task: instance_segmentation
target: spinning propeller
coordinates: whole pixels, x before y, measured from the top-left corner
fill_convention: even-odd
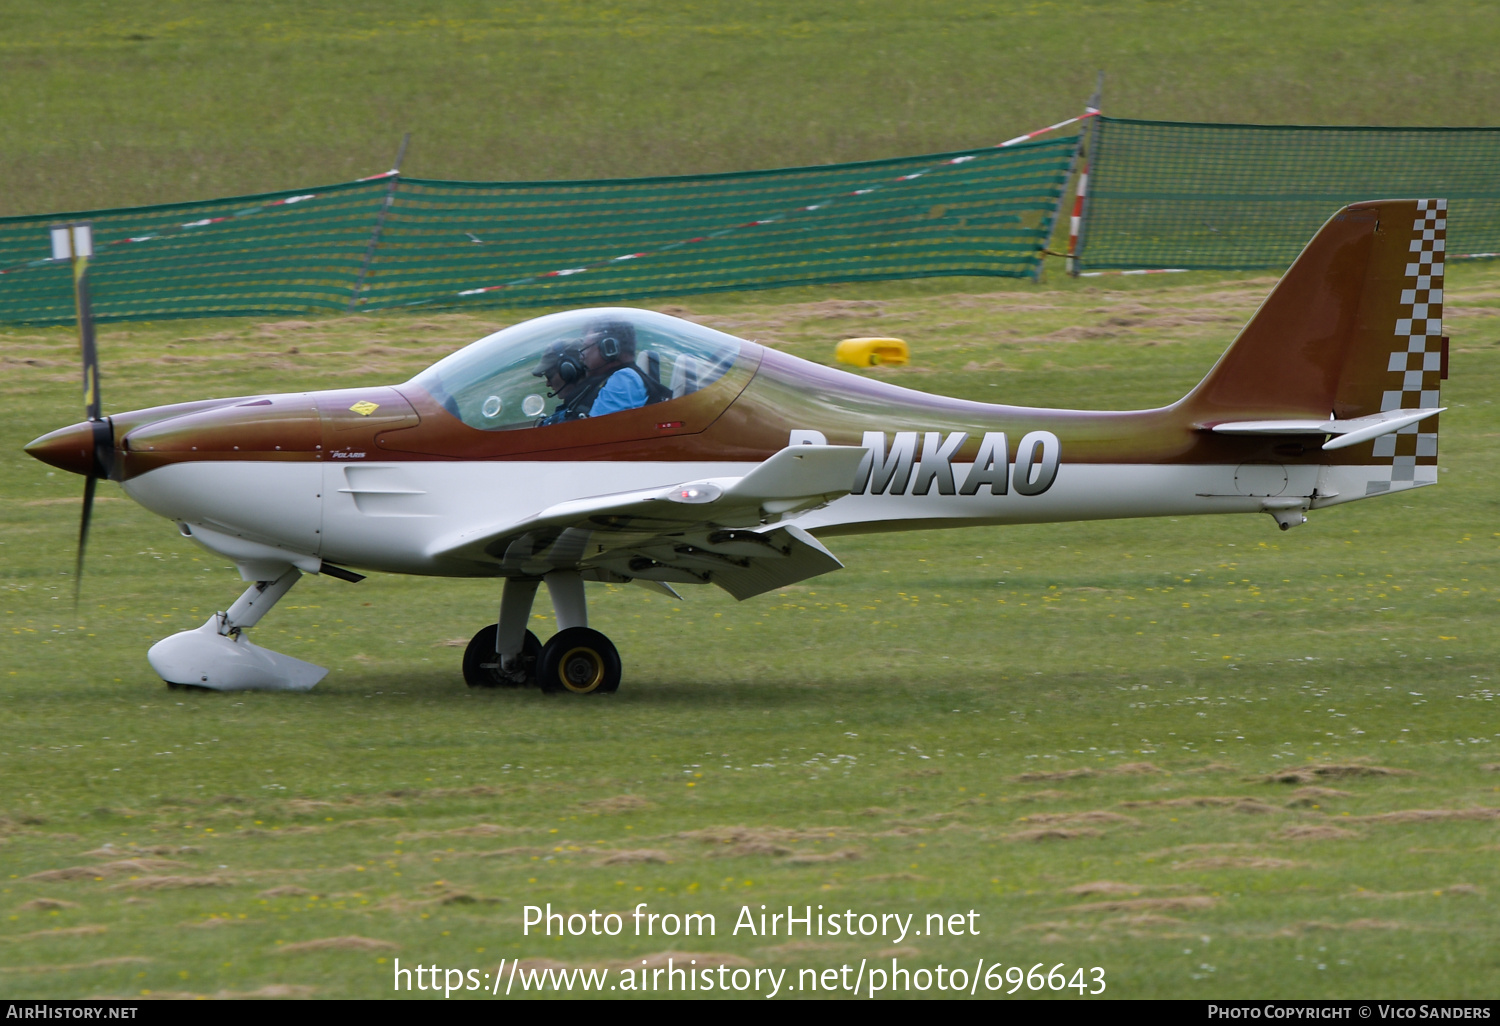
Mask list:
[[[52,232],[53,260],[71,260],[81,346],[83,392],[87,421],[41,436],[25,448],[29,454],[54,466],[86,476],[75,569],[74,605],[78,605],[86,545],[97,481],[110,477],[114,469],[114,448],[113,425],[101,412],[98,358],[89,293],[88,262],[93,250],[91,224],[83,222],[54,226]]]

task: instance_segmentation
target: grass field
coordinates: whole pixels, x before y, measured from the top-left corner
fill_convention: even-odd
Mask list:
[[[259,642],[333,669],[312,694],[222,695],[168,691],[144,661],[148,645],[225,607],[243,588],[235,572],[106,485],[100,492],[80,613],[70,603],[80,480],[28,459],[20,446],[79,417],[76,342],[67,329],[0,329],[0,996],[388,996],[395,962],[493,974],[502,957],[536,967],[655,968],[685,956],[709,967],[803,971],[869,965],[1104,968],[1108,997],[1493,997],[1500,966],[1500,720],[1495,711],[1500,543],[1500,268],[1451,265],[1446,323],[1454,342],[1439,487],[1324,511],[1285,535],[1266,517],[1169,519],[832,539],[848,569],[739,605],[714,589],[671,602],[638,589],[591,588],[591,616],[626,659],[622,693],[596,702],[466,690],[458,668],[463,643],[495,610],[495,584],[376,576],[356,586],[310,577],[255,630]],[[1229,0],[744,2],[413,2],[112,5],[13,0],[0,38],[0,216],[193,199],[353,178],[384,170],[409,129],[408,174],[482,180],[690,173],[882,157],[983,145],[1078,112],[1102,68],[1108,114],[1217,122],[1490,125],[1500,21],[1478,0],[1240,5]],[[868,372],[923,390],[1028,405],[1124,408],[1170,402],[1200,378],[1273,282],[1267,277],[1200,274],[1078,283],[1052,274],[1044,286],[956,279],[689,298],[664,308],[822,362],[845,335],[896,334],[913,344],[914,366]],[[393,382],[518,315],[478,314],[113,325],[100,330],[107,413],[197,397]],[[742,907],[883,913],[976,913],[977,936],[765,937],[732,931]],[[523,935],[524,906],[714,915],[716,935],[555,938]]]
[[[1482,0],[1239,3],[1234,0],[1111,0],[1069,4],[1036,0],[796,0],[622,0],[608,4],[553,0],[374,0],[356,5],[269,0],[254,5],[155,0],[106,7],[80,0],[10,0],[0,41],[0,216],[196,199],[348,180],[388,169],[403,131],[414,133],[405,171],[419,177],[477,180],[612,177],[721,171],[889,157],[986,145],[1080,112],[1100,69],[1106,73],[1105,110],[1115,116],[1185,120],[1320,124],[1492,125],[1500,23]]]
[[[380,995],[391,993],[393,961],[493,973],[502,957],[527,966],[657,967],[679,952],[703,965],[798,970],[870,965],[1103,967],[1110,997],[1483,996],[1495,992],[1500,835],[1496,510],[1500,272],[1470,265],[1451,272],[1447,325],[1455,343],[1438,488],[1327,510],[1285,535],[1266,517],[1153,520],[834,539],[848,569],[744,604],[698,589],[679,603],[631,589],[592,590],[592,619],[621,646],[627,675],[620,695],[590,702],[464,688],[459,646],[494,610],[496,585],[376,576],[356,586],[309,578],[256,629],[260,643],[333,668],[307,696],[170,692],[153,677],[143,653],[153,640],[198,623],[240,592],[237,574],[108,487],[98,505],[80,616],[69,609],[79,481],[26,458],[25,440],[77,417],[73,338],[63,329],[0,331],[6,421],[0,435],[1,700],[0,995]],[[1272,280],[1186,275],[1111,285],[998,286],[954,293],[952,281],[715,297],[666,308],[819,361],[847,334],[894,333],[913,344],[913,367],[873,372],[921,389],[1027,404],[1130,408],[1174,399],[1204,372]],[[395,381],[499,323],[460,316],[108,326],[101,335],[107,410],[194,397]],[[978,936],[764,938],[731,931],[742,906],[889,913],[977,913]],[[713,937],[576,937],[523,936],[523,907],[627,913],[644,900],[650,911],[717,915]]]

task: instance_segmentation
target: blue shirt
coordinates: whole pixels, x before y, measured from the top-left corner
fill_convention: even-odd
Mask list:
[[[598,417],[612,413],[644,406],[647,399],[647,391],[639,374],[628,368],[620,368],[613,372],[599,392],[589,412],[589,417]]]

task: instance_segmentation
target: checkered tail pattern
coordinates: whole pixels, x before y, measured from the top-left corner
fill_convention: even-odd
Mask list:
[[[1394,330],[1395,340],[1388,364],[1388,381],[1382,395],[1381,410],[1438,408],[1445,344],[1442,319],[1447,200],[1418,200],[1405,274],[1408,285],[1401,292],[1400,307]],[[1437,483],[1437,416],[1375,439],[1373,453],[1379,464],[1367,484],[1366,495]]]

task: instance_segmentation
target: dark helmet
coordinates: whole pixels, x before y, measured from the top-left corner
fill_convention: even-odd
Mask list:
[[[620,360],[627,361],[634,358],[636,347],[636,336],[634,327],[631,323],[623,321],[602,321],[591,324],[585,333],[585,341],[596,343],[602,356],[608,360]]]
[[[565,383],[571,383],[585,376],[585,368],[577,342],[572,340],[559,340],[549,344],[537,366],[532,372],[532,376],[545,377],[554,372]]]

